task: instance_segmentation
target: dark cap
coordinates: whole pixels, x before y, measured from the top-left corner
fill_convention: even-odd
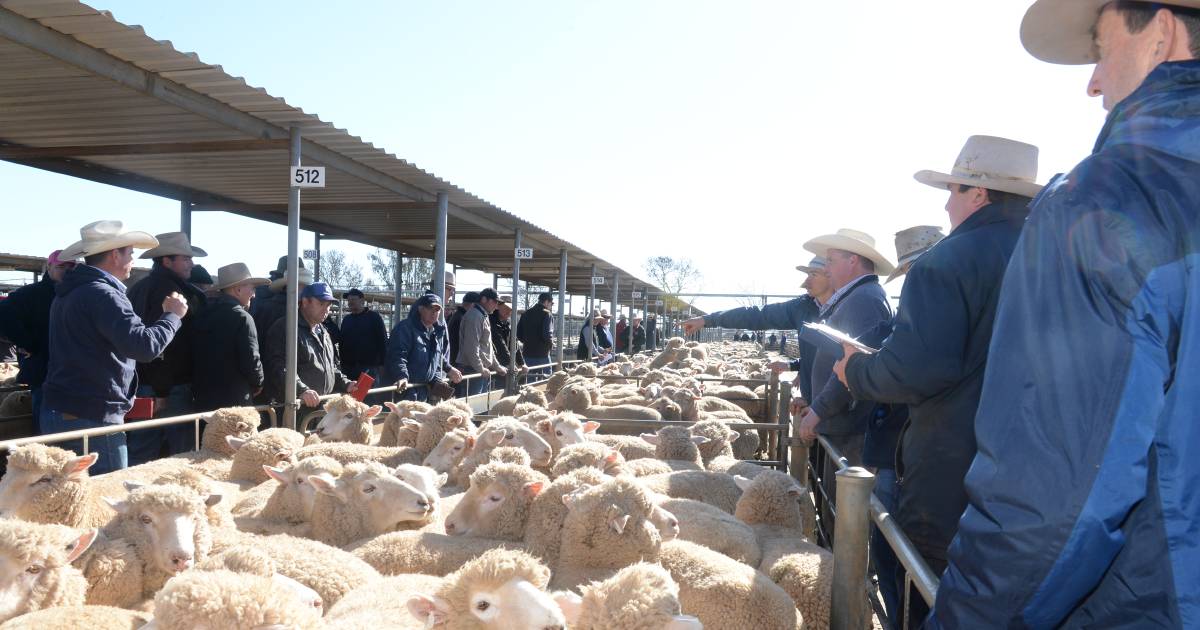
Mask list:
[[[479,297],[483,299],[499,300],[499,295],[494,289],[490,288],[485,288],[478,293]]]
[[[462,299],[462,303],[466,304],[477,303],[480,301],[480,293],[473,291],[469,291],[463,295]]]
[[[343,299],[347,299],[351,297],[357,297],[361,298],[365,297],[363,292],[357,288],[353,288],[343,294]]]
[[[201,265],[195,265],[192,270],[188,281],[193,284],[199,284],[210,285],[214,284],[214,280],[206,269]]]
[[[414,306],[422,306],[442,308],[441,300],[437,295],[430,293],[426,293],[420,297],[414,302]]]
[[[325,302],[332,302],[336,300],[329,287],[325,282],[317,282],[304,287],[299,298],[313,298]]]
[[[553,297],[552,293],[547,292],[539,293],[538,300],[539,303],[547,301],[552,301]]]

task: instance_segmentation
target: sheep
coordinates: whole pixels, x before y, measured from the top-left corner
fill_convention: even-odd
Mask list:
[[[425,531],[395,531],[347,545],[346,549],[384,575],[419,573],[434,575],[448,575],[467,561],[489,550],[500,548],[507,549],[524,549],[524,543],[468,536],[453,536]]]
[[[593,404],[591,394],[587,388],[581,384],[570,384],[560,390],[554,401],[549,404],[548,408],[555,411],[570,411],[589,418],[604,419],[626,419],[661,420],[661,414],[657,411],[645,406],[630,404],[623,404],[612,406],[601,406]]]
[[[702,470],[702,467],[691,462],[676,460],[665,461],[653,458],[643,458],[626,462],[624,467],[626,472],[636,477],[646,477],[680,471],[689,471]]]
[[[449,476],[445,473],[440,473],[429,467],[411,464],[401,464],[392,470],[393,475],[420,491],[432,500],[436,510],[440,495],[440,491],[447,483]]]
[[[567,381],[571,375],[562,370],[557,370],[546,380],[544,387],[544,391],[548,398],[553,398]]]
[[[758,567],[763,556],[752,528],[728,513],[708,504],[690,499],[677,499],[655,494],[651,498],[666,514],[675,519],[678,530],[677,538],[699,544],[751,566]],[[661,514],[653,519],[660,529],[672,526],[669,522],[665,524],[660,522]]]
[[[616,450],[627,460],[631,460],[655,457],[655,446],[637,436],[598,434],[588,432],[586,436],[587,441],[603,444]]]
[[[831,603],[831,588],[834,558],[831,552],[816,545],[806,542],[800,544],[800,548],[782,557],[771,565],[768,572],[769,578],[790,595],[803,616],[807,628],[821,630],[829,627]]]
[[[349,395],[341,395],[327,401],[323,407],[324,413],[314,431],[322,442],[348,442],[358,444],[370,444],[374,435],[374,419],[382,410],[382,406],[368,406]]]
[[[593,433],[600,425],[592,421],[583,421],[573,413],[565,412],[546,419],[541,419],[535,423],[534,428],[551,447],[553,455],[557,455],[561,448],[568,445],[583,443],[589,434]]]
[[[0,630],[78,630],[82,628],[89,628],[109,630],[137,630],[145,627],[151,620],[151,614],[108,606],[84,605],[74,606],[63,606],[31,612],[12,619],[0,625]]]
[[[489,463],[506,463],[513,464],[528,468],[532,468],[532,461],[528,453],[520,447],[508,447],[502,446],[494,449],[488,454],[488,459]]]
[[[726,386],[722,385],[708,385],[704,391],[705,397],[716,397],[732,403],[752,418],[766,416],[766,401],[757,396],[754,391],[743,385]]]
[[[436,447],[429,452],[421,464],[441,473],[449,473],[458,467],[466,455],[470,453],[477,439],[473,433],[460,429],[455,429],[446,433]]]
[[[539,389],[530,386],[526,386],[521,388],[518,394],[501,398],[498,402],[493,405],[489,411],[490,415],[500,416],[513,414],[514,408],[521,403],[531,403],[543,408],[549,403],[545,393]]]
[[[676,498],[687,498],[707,503],[733,515],[738,500],[742,493],[733,477],[724,473],[716,473],[708,471],[693,471],[687,470],[655,475],[638,479],[648,490]]]
[[[275,563],[265,551],[250,545],[243,545],[233,547],[219,555],[214,555],[196,565],[195,571],[220,571],[225,570],[268,578],[282,582],[292,588],[300,597],[303,604],[324,611],[324,601],[316,591],[292,579],[277,572]]]
[[[0,482],[0,516],[47,524],[55,523],[73,527],[95,527],[104,525],[112,519],[115,513],[98,492],[87,471],[98,459],[96,452],[81,456],[60,448],[34,443],[21,446],[10,451],[7,462],[7,470]]]
[[[770,469],[764,466],[748,461],[743,461],[734,457],[724,456],[718,456],[707,462],[706,466],[707,470],[714,472],[722,472],[734,476],[739,476],[751,479]]]
[[[702,630],[702,625],[697,618],[680,614],[679,588],[668,572],[659,565],[640,562],[620,570],[610,579],[579,586],[582,596],[569,592],[554,593],[553,597],[562,609],[571,628],[581,630],[607,630],[611,628],[626,630]]]
[[[406,446],[415,447],[417,435],[420,425],[412,416],[416,413],[424,413],[434,408],[430,404],[419,401],[402,401],[395,403],[389,401],[383,404],[390,410],[385,418],[382,431],[377,442],[377,446]]]
[[[281,534],[267,536],[246,536],[237,544],[231,546],[207,561],[207,567],[218,565],[244,572],[243,564],[248,564],[247,557],[264,556],[269,560],[273,572],[286,577],[314,591],[324,603],[326,609],[335,604],[350,591],[378,579],[381,575],[369,565],[348,552],[310,539]]]
[[[268,477],[263,469],[263,465],[274,466],[289,459],[303,446],[304,436],[296,431],[284,428],[271,428],[258,433],[247,439],[229,437],[225,440],[236,450],[226,480],[248,487],[267,481]]]
[[[393,468],[402,464],[420,464],[421,456],[417,449],[410,447],[387,447],[339,442],[308,444],[295,452],[296,459],[301,460],[316,456],[328,457],[337,461],[342,464],[378,462],[388,467]]]
[[[502,445],[509,446],[517,445],[525,449],[530,455],[535,466],[548,466],[551,462],[553,455],[550,445],[527,426],[514,418],[503,417],[490,420],[481,427],[474,446],[451,474],[451,480],[456,486],[464,487],[468,485],[471,473],[479,466],[488,462],[488,455],[491,450]]]
[[[551,469],[550,477],[555,480],[568,473],[583,468],[592,468],[609,475],[614,476],[625,472],[624,466],[625,460],[619,453],[608,446],[597,442],[586,442],[565,447],[560,451]]]
[[[329,610],[325,618],[327,625],[338,628],[379,628],[400,629],[409,628],[426,630],[426,624],[416,620],[408,610],[407,603],[410,598],[418,594],[435,592],[443,583],[444,577],[419,574],[402,574],[393,576],[383,576],[350,592]]]
[[[791,596],[764,574],[751,567],[705,547],[683,540],[674,540],[663,544],[657,560],[680,586],[679,598],[683,609],[696,616],[707,628],[754,628],[758,630],[798,630],[804,627],[804,618],[797,610]]]
[[[363,589],[332,609],[327,619],[332,626],[362,628],[383,627],[420,629],[439,628],[486,629],[526,628],[544,630],[566,628],[566,620],[559,606],[545,591],[551,572],[535,558],[524,552],[498,549],[489,551],[461,566],[458,570],[444,578],[434,591],[411,594],[408,598],[396,597],[397,591],[406,595],[415,580],[397,578],[383,582],[386,586]]]
[[[331,546],[343,546],[357,540],[391,531],[402,525],[407,527],[423,525],[434,513],[434,499],[395,477],[388,468],[378,462],[348,464],[338,478],[324,474],[310,476],[308,480],[318,492],[313,506],[310,537]]]
[[[0,418],[11,418],[28,415],[32,414],[32,394],[28,391],[15,391],[0,397]]]
[[[422,457],[428,455],[439,442],[446,432],[456,428],[468,430],[474,430],[471,421],[473,414],[468,406],[464,410],[462,401],[449,400],[439,403],[427,412],[412,414],[413,418],[421,424],[418,434],[416,448],[420,452]]]
[[[471,474],[469,487],[463,498],[445,520],[445,530],[448,535],[462,536],[466,535],[516,541],[523,538],[529,509],[532,502],[549,482],[545,476],[527,467],[503,463],[491,463],[479,467]]]
[[[304,604],[298,593],[287,583],[253,574],[218,570],[214,571],[184,573],[170,580],[154,598],[154,620],[142,630],[190,630],[200,627],[227,628],[288,628],[294,630],[318,630],[324,627],[321,618],[321,610]]]
[[[726,423],[717,419],[704,419],[691,426],[692,434],[706,437],[708,441],[698,445],[702,463],[707,467],[714,458],[722,456],[733,458],[732,443],[739,438],[741,434],[735,430],[728,427]]]
[[[87,529],[82,533],[62,525],[33,523],[12,519],[0,519],[0,591],[5,595],[0,601],[0,622],[37,610],[59,606],[76,606],[84,604],[88,583],[82,573],[72,563],[92,545],[98,534],[97,529]]]
[[[339,462],[325,456],[314,456],[298,461],[292,460],[279,467],[265,466],[264,470],[273,482],[265,482],[243,496],[231,512],[237,519],[239,529],[261,533],[277,533],[281,530],[272,524],[285,524],[296,525],[308,522],[311,517],[317,491],[308,480],[309,476],[325,474],[335,477],[342,475],[343,467]]]
[[[597,365],[586,362],[577,365],[572,371],[573,376],[592,378],[596,377],[598,374]]]
[[[110,563],[104,555],[89,555],[83,570],[89,581],[88,603],[131,607],[154,595],[170,577],[184,571],[209,555],[212,543],[206,508],[221,501],[220,494],[201,499],[192,489],[176,485],[157,485],[136,488],[123,500],[112,504],[118,515],[101,531],[106,538],[128,545],[135,555],[135,561],[123,566]]]
[[[524,402],[516,405],[510,415],[519,419],[531,425],[542,419],[548,419],[554,416],[553,412],[546,408],[530,402]]]
[[[608,478],[601,471],[594,468],[582,468],[559,476],[551,483],[543,488],[530,505],[525,527],[524,542],[528,552],[540,558],[551,566],[557,565],[561,539],[560,533],[568,510],[562,497],[588,487],[599,485]]]
[[[702,469],[702,461],[699,448],[710,440],[706,437],[698,435],[693,435],[691,427],[681,426],[667,426],[661,428],[655,433],[645,433],[640,436],[647,443],[655,445],[655,457],[662,460],[675,460],[693,463]]]
[[[759,568],[765,571],[780,557],[795,550],[798,543],[805,541],[815,532],[815,512],[805,496],[805,492],[790,475],[777,471],[765,471],[753,479],[735,478],[735,482],[743,492],[735,507],[734,514],[738,519],[752,527],[764,554]],[[808,510],[802,509],[807,504]]]

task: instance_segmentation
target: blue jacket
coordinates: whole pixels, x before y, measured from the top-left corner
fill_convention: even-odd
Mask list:
[[[1196,412],[1200,405],[1200,210],[1200,60],[1163,64],[1111,112],[1092,154],[1067,175],[1055,178],[1036,200],[1005,276],[976,423],[978,453],[966,477],[969,504],[961,520],[930,622],[933,627],[1196,627],[1200,622],[1200,447]]]
[[[437,378],[443,377],[446,353],[445,345],[447,338],[445,326],[436,322],[431,330],[427,330],[421,321],[419,309],[414,306],[406,319],[393,328],[388,344],[383,372],[383,384],[392,384],[401,379],[406,379],[412,384],[430,383]]]
[[[49,314],[55,295],[55,282],[46,274],[39,282],[22,287],[9,295],[7,299],[0,301],[0,338],[5,338],[31,355],[21,362],[17,381],[38,389],[45,379],[48,359]]]
[[[803,324],[817,321],[820,310],[812,296],[805,295],[784,302],[765,305],[761,307],[742,307],[714,313],[704,316],[706,326],[719,326],[725,328],[759,330],[778,330],[795,329],[799,339]],[[800,356],[799,362],[793,362],[793,369],[797,370],[800,377],[801,395],[807,400],[812,401],[812,365],[817,349],[803,339],[799,344]]]
[[[147,326],[134,312],[121,282],[97,268],[82,264],[68,271],[56,288],[56,298],[51,306],[48,373],[43,388],[43,407],[87,419],[120,424],[132,406],[133,394],[136,388],[136,362],[150,362],[165,349],[181,326],[181,319],[172,313],[163,314],[157,321]]]

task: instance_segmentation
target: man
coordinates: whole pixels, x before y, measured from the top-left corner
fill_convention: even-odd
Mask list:
[[[209,272],[201,265],[194,265],[191,271],[188,281],[202,293],[204,294],[206,299],[212,297],[218,297],[219,291],[213,289],[214,281]]]
[[[43,395],[42,386],[46,378],[48,354],[50,310],[55,296],[56,286],[75,265],[74,261],[61,258],[61,250],[56,250],[48,257],[43,278],[38,282],[24,286],[9,294],[7,298],[0,302],[0,337],[9,340],[27,354],[21,361],[17,382],[29,386],[34,427],[37,434],[43,434],[39,427],[39,414]]]
[[[805,323],[817,321],[821,306],[827,302],[833,293],[824,256],[818,255],[811,259],[807,265],[800,265],[795,268],[806,275],[801,287],[807,293],[789,301],[757,307],[741,307],[686,320],[683,324],[686,334],[694,334],[707,325],[728,328],[776,329],[796,329],[798,336]],[[815,346],[802,341],[800,345],[800,358],[791,362],[779,361],[769,365],[775,372],[794,371],[798,374],[798,390],[795,397],[806,401],[811,400],[812,365],[816,352]],[[793,404],[792,413],[798,414],[807,406],[807,402],[798,401]]]
[[[612,356],[614,348],[610,325],[611,319],[607,310],[601,309],[599,325],[595,326],[595,333],[596,343],[601,353],[607,355]]]
[[[478,378],[469,381],[467,395],[473,395],[483,392],[489,386],[492,376],[504,376],[508,371],[497,360],[493,349],[489,316],[498,306],[499,296],[493,288],[486,288],[479,292],[479,301],[468,308],[462,318],[459,336],[457,363],[464,374],[481,374]]]
[[[195,323],[194,381],[193,385],[196,408],[205,411],[225,407],[253,405],[253,398],[260,393],[264,384],[264,372],[257,335],[253,320],[248,311],[258,286],[269,284],[269,279],[252,277],[245,263],[234,263],[219,268],[215,287],[219,295],[207,304],[204,314]]]
[[[354,393],[356,384],[339,371],[336,350],[328,331],[323,324],[335,299],[327,284],[318,282],[306,286],[300,295],[298,324],[296,390],[303,404],[308,407],[318,407],[319,397],[334,393]],[[267,375],[276,400],[283,402],[286,373],[286,317],[281,317],[272,325],[267,338]]]
[[[446,323],[448,338],[449,357],[456,370],[461,368],[457,365],[459,344],[462,320],[467,313],[467,309],[472,307],[479,302],[479,292],[469,291],[463,295],[462,303],[458,305]],[[466,396],[466,386],[463,385],[458,395]]]
[[[518,323],[518,339],[521,344],[525,362],[531,368],[551,364],[551,354],[554,348],[553,309],[553,295],[547,291],[538,295],[537,303],[525,311]],[[538,370],[533,370],[531,375],[548,376],[549,367]]]
[[[624,314],[620,314],[615,329],[615,349],[618,354],[624,354],[628,352],[628,325]]]
[[[605,359],[609,356],[598,343],[598,330],[603,325],[604,319],[599,310],[592,310],[591,317],[586,320],[581,328],[579,340],[577,347],[577,360]]]
[[[975,420],[978,453],[965,479],[968,500],[928,625],[934,627],[1192,627],[1199,620],[1200,541],[1193,532],[1200,515],[1193,497],[1200,484],[1200,442],[1195,437],[1197,398],[1197,320],[1192,305],[1200,292],[1200,276],[1194,270],[1200,231],[1200,3],[1195,0],[1168,0],[1157,4],[1041,1],[1032,4],[1022,25],[1022,43],[1035,57],[1055,63],[1096,63],[1087,92],[1101,97],[1110,113],[1091,156],[1047,185],[1034,203],[1004,279],[983,390]]]
[[[501,297],[496,308],[489,316],[489,324],[491,328],[491,333],[494,355],[501,366],[508,366],[511,357],[509,346],[512,331],[511,322],[512,309],[506,297]],[[518,343],[516,350],[516,364],[520,373],[527,373],[524,357]],[[504,379],[500,378],[493,385],[502,389],[505,385]]]
[[[153,260],[151,273],[129,289],[128,296],[136,314],[144,321],[156,321],[162,314],[163,298],[172,293],[178,293],[188,301],[189,309],[180,329],[162,355],[152,361],[138,362],[138,396],[154,398],[154,417],[161,417],[193,414],[192,391],[194,324],[206,302],[204,294],[189,282],[194,265],[193,258],[207,256],[205,251],[190,244],[188,236],[183,232],[170,232],[157,235],[159,246],[142,254],[139,258]],[[171,455],[195,449],[193,427],[187,423],[135,431],[127,434],[130,465],[137,465],[158,458],[164,449]]]
[[[656,314],[652,313],[647,317],[646,325],[647,345],[650,350],[657,350],[657,319]]]
[[[343,297],[347,300],[349,313],[342,318],[340,330],[341,336],[339,346],[342,363],[342,372],[353,381],[364,371],[374,378],[380,377],[379,368],[383,366],[387,343],[387,331],[382,317],[365,305],[365,296],[361,290],[355,288],[346,292]]]
[[[289,307],[287,300],[287,287],[289,279],[282,271],[272,280],[264,300],[261,290],[256,291],[256,299],[262,299],[262,303],[253,304],[252,315],[255,321],[256,331],[260,340],[265,340],[271,327],[279,319],[284,318]],[[311,270],[304,268],[302,261],[297,261],[301,264],[298,269],[297,294],[313,283],[313,275]],[[286,267],[286,257],[282,257],[281,264]]]
[[[50,311],[48,368],[44,388],[40,421],[43,431],[53,433],[123,424],[125,414],[132,410],[137,361],[149,361],[160,355],[178,332],[189,305],[178,292],[169,293],[162,302],[160,318],[146,326],[134,311],[123,286],[132,268],[134,248],[155,248],[160,243],[148,233],[124,230],[121,221],[97,221],[80,229],[81,240],[63,249],[58,258],[68,260],[83,257],[84,263],[68,271],[55,289],[56,295]],[[124,432],[90,438],[89,450],[98,454],[97,463],[88,471],[97,474],[127,467],[128,455]],[[82,441],[71,441],[58,445],[82,453]]]
[[[443,361],[444,351],[441,346],[446,340],[445,327],[440,321],[442,308],[440,300],[436,294],[428,293],[417,299],[405,320],[393,328],[388,343],[385,361],[382,371],[384,382],[397,384],[400,399],[423,401],[429,400],[429,384],[447,378]]]
[[[646,332],[642,325],[642,321],[641,317],[636,316],[631,319],[633,328],[632,337],[632,353],[635,354],[644,351],[646,342]]]

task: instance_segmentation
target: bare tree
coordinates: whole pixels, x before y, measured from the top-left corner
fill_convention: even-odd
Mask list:
[[[700,283],[702,275],[689,258],[676,259],[669,256],[656,256],[648,258],[644,264],[644,268],[652,281],[669,294],[675,295]]]
[[[389,291],[394,290],[397,261],[397,252],[388,250],[376,249],[376,251],[368,255],[376,284]],[[416,258],[406,258],[404,262],[403,275],[403,286],[410,289],[418,289],[428,286],[432,278],[433,264],[432,259]]]
[[[363,280],[363,270],[360,265],[347,261],[344,253],[338,250],[321,251],[321,279],[332,287],[341,288],[348,288],[359,287]]]

